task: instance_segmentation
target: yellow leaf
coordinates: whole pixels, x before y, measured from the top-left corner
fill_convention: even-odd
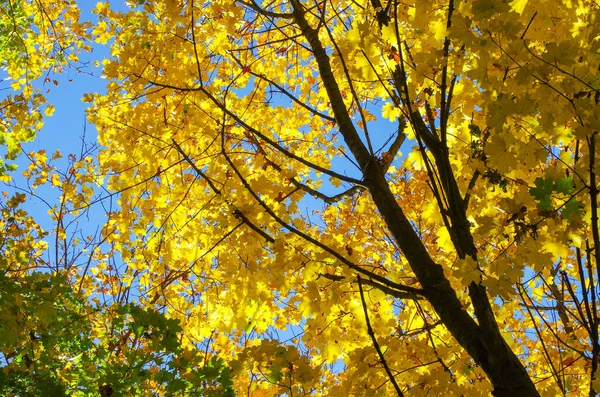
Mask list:
[[[53,105],[47,105],[46,110],[45,108],[44,114],[47,116],[52,116],[53,112],[54,114],[55,109]]]
[[[522,14],[528,2],[528,0],[514,0],[510,2],[510,5],[513,10],[519,14]]]

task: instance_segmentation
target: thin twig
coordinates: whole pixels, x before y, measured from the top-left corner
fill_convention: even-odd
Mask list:
[[[388,376],[396,391],[398,396],[403,397],[404,395],[396,381],[388,365],[381,348],[378,343],[370,322],[362,285],[362,280],[360,276],[357,276],[358,285],[363,309],[368,333],[371,338],[373,345]]]

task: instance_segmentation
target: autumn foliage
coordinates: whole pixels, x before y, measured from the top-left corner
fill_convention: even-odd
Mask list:
[[[84,23],[77,19],[74,3],[47,0],[37,6],[55,12],[54,22],[74,47],[63,56],[37,50],[39,71],[62,66],[79,51],[108,45],[111,55],[101,60],[107,91],[85,94],[88,121],[96,127],[98,148],[63,158],[40,151],[27,154],[30,166],[22,172],[30,194],[51,185],[61,197],[49,210],[55,227],[47,233],[24,211],[31,196],[6,194],[0,213],[3,257],[0,261],[0,327],[12,337],[2,342],[4,379],[15,379],[30,388],[42,379],[65,395],[434,396],[593,396],[600,391],[599,365],[600,231],[598,222],[600,101],[600,8],[589,1],[524,0],[404,1],[395,0],[287,2],[162,0],[139,0],[118,8],[108,2],[96,4],[97,22]],[[20,107],[6,108],[1,126],[9,161],[40,126]],[[44,99],[29,88],[23,71],[4,63],[23,102],[38,108]],[[77,220],[97,210],[107,219],[88,239]],[[23,0],[22,11],[31,15],[20,30],[45,25]],[[42,35],[29,46],[44,47],[52,37]],[[31,124],[29,136],[17,129]],[[31,63],[24,48],[19,59]],[[2,178],[11,179],[8,165]]]

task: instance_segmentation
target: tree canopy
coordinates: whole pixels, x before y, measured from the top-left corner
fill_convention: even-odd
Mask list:
[[[0,17],[0,60],[20,92],[4,99],[17,107],[3,106],[0,130],[10,160],[41,127],[41,96],[28,82],[77,59],[77,51],[107,45],[111,52],[101,62],[107,90],[85,94],[88,121],[97,129],[97,148],[64,158],[41,151],[24,153],[30,164],[20,177],[6,165],[1,177],[26,193],[5,193],[1,211],[0,326],[9,337],[1,342],[6,390],[19,396],[19,388],[33,390],[41,379],[65,395],[247,395],[382,396],[395,395],[594,396],[598,392],[600,241],[597,168],[600,115],[600,7],[595,1],[517,0],[415,1],[382,0],[257,2],[253,0],[139,0],[118,8],[106,2],[95,5],[96,21],[80,22],[75,1],[12,1]],[[53,187],[61,197],[49,207],[54,227],[46,233],[25,209],[41,187]],[[81,227],[84,215],[100,210],[107,218],[95,234]]]

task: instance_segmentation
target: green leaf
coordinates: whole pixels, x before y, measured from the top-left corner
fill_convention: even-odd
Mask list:
[[[550,195],[552,193],[554,184],[552,180],[543,178],[537,178],[534,183],[535,187],[530,189],[530,194],[537,200],[541,200],[545,197]]]
[[[581,209],[583,205],[581,202],[573,198],[566,203],[561,211],[561,215],[563,216],[570,221],[574,220],[573,219],[572,216],[581,216],[582,214]]]
[[[572,193],[573,189],[573,182],[571,177],[566,177],[557,181],[554,185],[554,190],[558,193],[562,193],[568,195]]]
[[[536,187],[530,188],[530,194],[539,202],[537,206],[539,209],[548,210],[552,210],[551,200],[550,196],[554,189],[554,183],[551,179],[541,178],[537,178],[534,183]]]

